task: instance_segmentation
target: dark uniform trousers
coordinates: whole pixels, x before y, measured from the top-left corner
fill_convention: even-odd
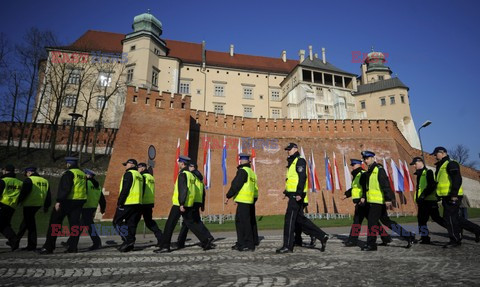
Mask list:
[[[251,217],[252,213],[252,208],[253,204],[249,204],[237,202],[237,206],[235,218],[236,231],[237,235],[237,244],[238,248],[247,248],[254,249],[255,247],[254,233],[252,223]]]
[[[17,241],[17,237],[11,226],[11,220],[15,211],[15,209],[9,206],[0,203],[0,233],[1,233],[11,242]]]
[[[200,210],[201,206],[198,204],[194,204],[193,209],[193,221],[200,226],[201,232],[208,238],[213,238],[213,237],[210,232],[204,224],[201,219]],[[183,247],[185,244],[187,237],[189,229],[186,224],[183,220],[182,224],[177,240],[177,246],[179,246]]]
[[[385,204],[369,203],[368,210],[368,223],[367,246],[376,246],[376,236],[384,232],[383,228],[379,225],[379,221],[384,225],[402,237],[407,240],[414,234],[406,230],[400,225],[388,217],[387,209]]]
[[[101,241],[100,237],[98,233],[100,231],[96,230],[97,231],[93,232],[94,224],[94,219],[97,208],[83,208],[81,213],[81,217],[80,222],[82,226],[86,226],[88,230],[89,235],[93,243],[93,246],[100,247],[101,245]],[[70,237],[67,243],[70,245],[71,238],[70,240]]]
[[[252,228],[254,244],[257,246],[259,245],[258,229],[256,219],[256,212],[255,203],[251,205],[250,206],[250,217]]]
[[[162,232],[159,228],[157,224],[153,219],[153,209],[154,205],[152,204],[144,204],[146,205],[142,205],[141,216],[142,214],[145,224],[145,226],[154,233],[158,243],[162,242],[161,241],[162,236]]]
[[[427,225],[428,220],[430,218],[435,222],[446,229],[445,221],[440,215],[437,201],[429,201],[425,200],[418,203],[418,212],[417,216],[419,229],[421,236],[421,238],[429,238],[429,231]]]
[[[473,223],[461,216],[459,211],[462,198],[460,197],[455,203],[451,202],[449,198],[442,198],[442,204],[444,208],[444,218],[451,242],[460,242],[462,238],[461,233],[462,229],[464,229],[475,234],[480,234],[480,226]]]
[[[112,222],[113,225],[121,237],[123,242],[126,244],[131,244],[135,243],[136,238],[135,236],[138,223],[141,217],[141,204],[136,204],[134,205],[125,205],[122,207],[118,206]],[[125,229],[121,226],[127,226],[127,235],[124,231]]]
[[[170,248],[171,240],[175,228],[181,215],[186,225],[189,230],[191,230],[200,241],[202,245],[206,244],[208,238],[206,234],[203,233],[199,223],[195,223],[194,216],[194,207],[185,207],[185,212],[182,213],[179,206],[172,205],[167,221],[165,225],[164,232],[162,238],[161,248]]]
[[[67,217],[68,219],[70,230],[71,231],[73,226],[77,226],[80,234],[80,221],[82,209],[83,204],[87,201],[84,200],[66,200],[60,204],[60,210],[58,211],[53,208],[48,229],[46,236],[46,241],[42,247],[52,252],[55,248],[57,238],[57,234],[52,234],[52,225],[62,225],[64,218]],[[79,234],[75,236],[71,233],[68,243],[68,250],[72,251],[76,251],[78,246]],[[58,231],[62,232],[63,228]]]
[[[321,240],[327,235],[322,230],[311,221],[305,217],[303,210],[304,206],[303,200],[297,201],[296,202],[295,195],[289,195],[288,197],[289,199],[286,212],[284,226],[284,235],[283,246],[289,248],[287,249],[293,250],[294,245],[295,241],[294,235],[297,224],[305,234],[312,236],[320,240]]]
[[[37,233],[35,216],[37,212],[40,208],[39,206],[29,206],[23,208],[23,219],[20,225],[17,236],[20,240],[28,229],[28,239],[27,248],[36,249],[37,245]]]
[[[368,204],[362,204],[364,205],[356,204],[354,213],[353,222],[348,240],[348,241],[353,242],[357,242],[358,240],[359,234],[361,231],[361,226],[365,218],[368,217]],[[391,238],[390,235],[386,235],[386,232],[384,231],[384,227],[382,226],[378,223],[381,229],[380,228],[379,233],[381,236],[382,242],[386,243],[391,242]]]

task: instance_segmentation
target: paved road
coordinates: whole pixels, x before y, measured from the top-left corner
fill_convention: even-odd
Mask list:
[[[439,244],[448,241],[441,227],[432,224],[433,240],[438,245],[428,246],[416,244],[412,249],[404,249],[405,242],[395,238],[389,247],[379,247],[379,251],[366,253],[357,248],[347,248],[340,244],[349,228],[328,228],[324,230],[335,236],[328,242],[326,251],[322,253],[317,249],[296,248],[294,253],[277,255],[274,250],[281,245],[281,231],[269,231],[259,232],[265,236],[256,252],[243,253],[230,250],[235,241],[234,233],[214,233],[218,240],[216,250],[204,251],[195,246],[167,254],[153,254],[153,237],[149,235],[145,238],[139,236],[135,252],[120,253],[112,246],[91,252],[82,252],[75,254],[62,254],[63,248],[57,248],[56,254],[40,256],[32,252],[9,252],[4,240],[0,240],[0,285],[5,286],[34,285],[47,286],[100,286],[121,285],[156,286],[274,286],[349,286],[368,285],[421,286],[452,285],[453,281],[459,285],[478,286],[480,281],[480,243],[476,243],[468,236],[461,247],[453,250],[443,250]],[[84,249],[91,244],[88,238],[81,238],[80,248]],[[191,246],[197,239],[191,239]],[[113,238],[103,238],[104,242]]]

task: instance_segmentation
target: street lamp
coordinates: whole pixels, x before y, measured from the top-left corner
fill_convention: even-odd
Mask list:
[[[432,122],[429,120],[427,120],[427,122],[426,120],[418,130],[418,133],[421,146],[422,155],[422,159],[424,163],[425,163],[423,147],[420,133],[420,130],[425,127],[429,126]]]
[[[71,157],[71,153],[73,144],[73,140],[75,124],[78,119],[82,117],[82,115],[77,113],[71,113],[68,115],[72,117],[72,118],[70,130],[70,133],[67,145],[67,155]]]

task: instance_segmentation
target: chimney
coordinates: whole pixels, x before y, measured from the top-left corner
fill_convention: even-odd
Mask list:
[[[202,69],[204,70],[206,66],[206,42],[204,41],[202,41]]]
[[[322,60],[325,65],[326,63],[326,57],[325,48],[322,48]]]
[[[286,50],[283,50],[281,55],[283,63],[284,61],[285,63],[287,59],[286,54]]]
[[[314,56],[315,59],[318,59],[318,53],[315,53]]]
[[[305,50],[300,50],[299,53],[300,59],[300,63],[302,63],[305,59]]]
[[[363,63],[361,65],[361,83],[363,84],[367,84],[368,82],[368,80],[366,75],[367,67],[366,69],[366,65],[367,64]]]
[[[232,43],[230,46],[230,56],[233,57],[234,55],[234,46]]]
[[[309,47],[309,57],[310,61],[313,61],[313,49],[312,45],[309,45],[308,49]]]

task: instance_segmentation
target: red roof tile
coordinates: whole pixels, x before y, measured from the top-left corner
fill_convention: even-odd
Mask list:
[[[206,63],[210,66],[215,66],[260,71],[274,72],[287,74],[298,64],[298,60],[288,60],[284,63],[280,57],[276,58],[240,54],[236,54],[232,57],[226,52],[211,51],[207,49],[206,56]],[[123,48],[121,41],[125,38],[125,34],[99,31],[89,30],[70,45],[58,48],[71,50],[90,51],[100,51],[112,53],[121,53]],[[168,56],[179,58],[185,63],[201,64],[202,60],[202,44],[172,40],[165,40],[167,46],[170,50]]]

